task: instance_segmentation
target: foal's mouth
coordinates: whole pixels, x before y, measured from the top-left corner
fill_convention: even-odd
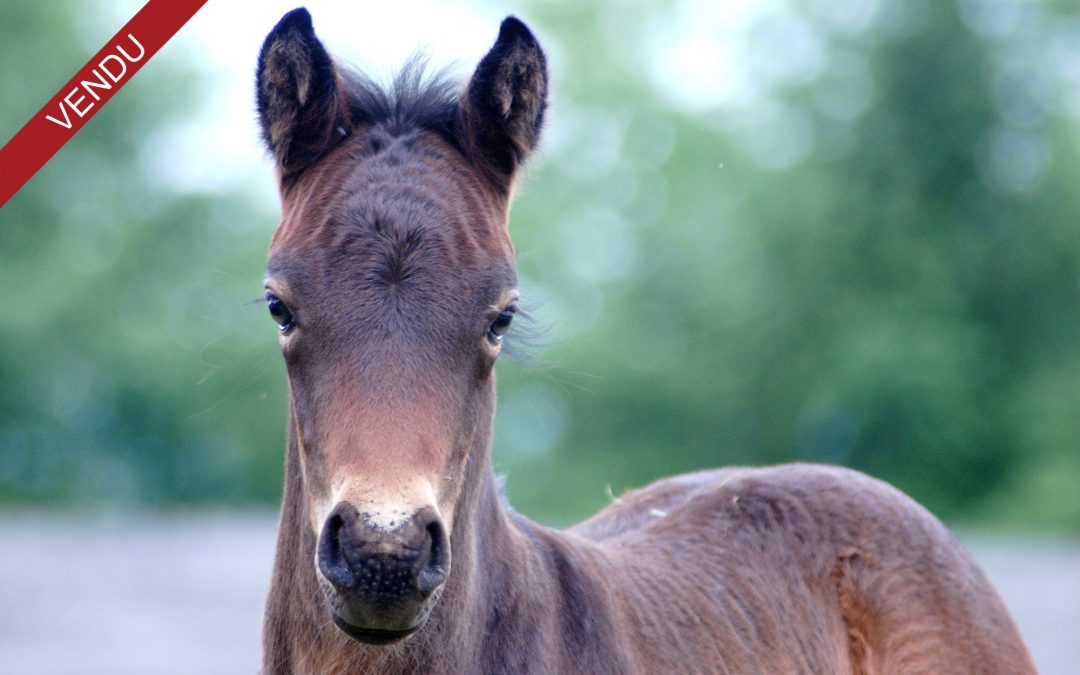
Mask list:
[[[337,593],[320,574],[319,580],[327,602],[326,608],[335,626],[352,639],[371,645],[385,645],[405,640],[425,626],[443,590],[442,584],[425,600],[414,603],[409,602],[388,607],[379,602],[365,602]]]
[[[423,626],[426,620],[422,620],[412,627],[404,630],[366,629],[349,623],[340,617],[337,612],[331,611],[332,619],[336,626],[352,638],[364,643],[374,645],[385,645],[402,640],[412,635]]]

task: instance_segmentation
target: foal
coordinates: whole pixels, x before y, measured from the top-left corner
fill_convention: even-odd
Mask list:
[[[494,364],[518,308],[517,278],[506,221],[516,172],[537,142],[547,99],[545,55],[526,25],[511,17],[503,22],[496,42],[461,93],[441,82],[421,86],[418,71],[406,69],[389,93],[336,65],[314,34],[309,14],[301,8],[286,15],[268,36],[258,59],[257,101],[264,138],[276,161],[282,202],[282,219],[270,246],[265,298],[278,328],[291,391],[285,485],[275,564],[264,624],[264,673],[641,673],[1033,673],[1025,647],[995,591],[953,536],[930,514],[893,488],[851,470],[811,465],[727,469],[674,477],[630,493],[595,517],[564,532],[536,525],[506,507],[493,476],[489,448],[495,403]]]

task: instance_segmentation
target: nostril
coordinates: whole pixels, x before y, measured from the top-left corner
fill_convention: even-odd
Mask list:
[[[318,566],[324,577],[334,586],[338,588],[349,588],[354,584],[355,580],[351,570],[343,555],[340,537],[344,522],[340,515],[334,514],[327,519],[320,537],[318,545]]]
[[[443,534],[442,524],[437,521],[431,523],[426,527],[431,544],[428,566],[442,566],[444,549]]]
[[[428,524],[427,531],[430,543],[430,547],[427,562],[418,574],[417,583],[418,589],[424,597],[428,596],[440,585],[445,581],[447,572],[447,554],[448,544],[444,530],[440,521],[436,520]]]

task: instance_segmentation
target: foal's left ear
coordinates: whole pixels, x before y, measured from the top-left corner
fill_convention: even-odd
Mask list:
[[[546,58],[538,42],[525,24],[514,17],[508,17],[502,22],[496,43],[479,64],[462,97],[462,114],[474,159],[487,170],[501,187],[508,188],[515,172],[538,143],[547,101],[548,80]]]
[[[264,139],[279,165],[283,178],[295,174],[330,150],[351,130],[352,124],[346,99],[339,85],[338,74],[332,60],[314,33],[310,14],[303,7],[287,13],[266,37],[259,55],[256,79],[256,93],[258,113]]]

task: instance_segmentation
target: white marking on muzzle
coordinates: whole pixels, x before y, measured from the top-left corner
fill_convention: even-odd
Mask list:
[[[389,533],[394,531],[405,525],[412,517],[409,512],[402,510],[390,510],[374,512],[366,511],[360,512],[366,524],[374,529],[383,531]]]
[[[359,512],[367,525],[374,529],[388,533],[396,531],[406,524],[418,511],[425,507],[433,508],[438,516],[440,510],[430,481],[420,478],[416,478],[403,485],[393,486],[380,486],[364,481],[350,482],[341,486],[335,493],[334,504],[346,501],[352,504]]]

